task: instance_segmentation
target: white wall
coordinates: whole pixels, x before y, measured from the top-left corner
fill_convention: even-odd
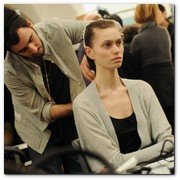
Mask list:
[[[22,14],[28,17],[35,23],[41,21],[46,20],[53,17],[57,17],[61,19],[71,19],[69,20],[75,19],[78,15],[83,14],[86,12],[97,12],[98,8],[107,10],[110,14],[117,13],[123,20],[124,25],[134,23],[133,16],[134,18],[134,10],[137,4],[127,4],[123,3],[115,4],[104,4],[100,3],[102,4],[8,4],[8,6],[14,9],[19,9]],[[168,17],[171,16],[171,12],[170,5],[168,4],[163,4],[165,7],[167,11]]]
[[[84,12],[84,8],[82,4],[6,4],[6,6],[7,6],[14,9],[20,10],[21,13],[26,17],[30,18],[34,23],[49,19],[49,18],[56,17],[60,18],[61,19],[70,19],[68,20],[75,19],[75,18],[77,15],[85,13]]]

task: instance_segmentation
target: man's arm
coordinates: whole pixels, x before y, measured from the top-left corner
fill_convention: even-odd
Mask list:
[[[68,20],[68,21],[66,20],[62,21],[64,20],[60,20],[55,22],[60,26],[58,27],[62,28],[65,32],[67,36],[68,36],[72,43],[74,45],[78,43],[80,43],[80,41],[81,41],[83,37],[83,33],[85,28],[89,23],[91,21],[78,21]]]
[[[53,37],[64,37],[67,35],[68,38],[72,44],[76,44],[82,41],[83,36],[83,32],[86,26],[87,25],[91,22],[89,21],[76,21],[68,20],[70,21],[64,20],[55,19],[50,21],[49,22],[49,29],[52,34],[53,31],[53,34],[55,29],[56,29],[55,34]],[[91,71],[88,64],[87,60],[82,60],[81,67],[81,69],[82,73],[87,80],[91,81],[93,80],[95,76],[93,72],[91,72]],[[60,44],[59,42],[59,46],[62,46],[61,42]],[[63,46],[64,48],[64,43]],[[57,41],[57,38],[56,39]]]
[[[51,119],[62,118],[67,116],[71,114],[72,114],[72,103],[67,103],[69,104],[65,104],[53,105],[51,106],[50,113]]]
[[[5,77],[5,82],[10,91],[13,95],[15,106],[18,107],[19,111],[18,113],[23,114],[25,114],[30,120],[35,121],[41,121],[52,122],[57,118],[59,118],[67,116],[71,114],[72,112],[72,103],[55,105],[51,102],[45,102],[43,98],[32,88],[31,88],[18,79],[13,75],[9,72]]]

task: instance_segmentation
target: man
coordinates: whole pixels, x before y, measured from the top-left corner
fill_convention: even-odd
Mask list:
[[[57,147],[61,147],[65,145],[70,145],[72,140],[77,138],[77,134],[72,113],[72,102],[77,95],[82,91],[85,85],[80,72],[77,58],[72,45],[81,41],[84,28],[86,27],[86,22],[70,21],[62,21],[55,19],[33,25],[31,21],[24,19],[14,11],[5,7],[4,10],[4,35],[5,49],[7,51],[4,68],[4,77],[5,83],[12,95],[12,99],[15,113],[15,127],[18,134],[21,138],[28,146],[32,162],[36,159],[48,153],[48,150]],[[69,158],[59,158],[48,164],[44,165],[46,169],[49,168],[56,173],[77,173],[79,170],[75,157]],[[63,165],[63,169],[62,171],[61,165]]]

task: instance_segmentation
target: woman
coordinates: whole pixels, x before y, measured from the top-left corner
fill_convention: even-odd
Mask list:
[[[140,4],[136,6],[134,18],[136,22],[140,24],[139,34],[134,37],[131,44],[131,52],[135,58],[133,62],[134,62],[134,69],[139,65],[140,72],[137,74],[140,74],[139,78],[149,83],[152,87],[155,92],[160,103],[171,125],[174,133],[174,67],[172,63],[171,52],[171,42],[170,37],[166,29],[156,24],[160,16],[158,6],[157,4]]]
[[[82,149],[88,150],[101,155],[115,168],[117,168],[132,156],[136,156],[138,163],[149,160],[160,155],[163,144],[165,140],[170,140],[165,144],[164,152],[173,150],[173,145],[170,141],[173,141],[173,137],[171,134],[171,128],[161,107],[151,87],[146,83],[140,80],[133,80],[121,79],[118,74],[117,68],[121,66],[124,48],[120,25],[116,22],[111,20],[98,20],[89,24],[86,29],[84,35],[84,49],[90,63],[95,63],[96,70],[95,68],[96,75],[94,81],[73,101],[73,110],[75,118],[75,121]],[[94,173],[104,170],[104,166],[96,161],[91,159],[87,159]]]

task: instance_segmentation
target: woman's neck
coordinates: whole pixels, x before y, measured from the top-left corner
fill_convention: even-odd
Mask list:
[[[122,86],[123,86],[122,80],[120,79],[117,69],[113,70],[108,70],[102,69],[104,70],[98,70],[96,73],[96,75],[95,80],[94,80],[98,88],[99,92],[101,92],[105,90],[115,90]]]

